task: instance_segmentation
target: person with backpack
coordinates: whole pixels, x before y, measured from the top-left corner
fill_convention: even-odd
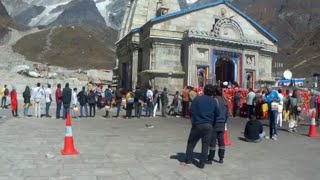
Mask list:
[[[301,107],[300,107],[302,104],[301,98],[299,97],[298,92],[297,90],[294,90],[291,97],[290,96],[288,105],[290,110],[290,117],[289,128],[288,132],[297,132],[298,122],[301,111]]]
[[[264,102],[267,103],[268,107],[269,119],[269,126],[270,130],[269,132],[270,136],[265,138],[269,138],[274,140],[278,140],[277,135],[277,129],[276,122],[278,115],[278,108],[280,100],[280,98],[277,91],[273,90],[272,90],[270,86],[267,86],[266,89],[266,93],[264,98]]]
[[[6,102],[7,100],[8,95],[9,97],[9,91],[6,84],[5,86],[4,84],[4,88],[3,86],[1,93],[2,97],[1,102],[1,108],[3,109],[7,108]]]
[[[112,104],[113,97],[112,90],[112,86],[110,85],[107,86],[109,87],[105,90],[104,94],[105,92],[105,96],[106,106],[109,108],[106,108],[106,113],[105,117],[108,118],[111,116],[109,115]]]
[[[88,113],[87,100],[87,96],[86,87],[83,86],[82,89],[83,90],[79,92],[77,96],[80,104],[80,116],[79,116],[80,118],[87,117],[88,117]],[[85,111],[85,115],[84,117],[84,112],[82,111]]]
[[[62,92],[62,96],[63,108],[63,118],[66,119],[68,114],[70,114],[70,108],[72,97],[72,91],[69,87],[69,83],[66,83],[65,87]]]
[[[136,89],[134,93],[134,100],[135,116],[138,118],[142,117],[141,116],[142,110],[142,106],[144,102],[144,96],[142,91],[139,86],[136,86]]]
[[[18,112],[18,105],[17,94],[15,88],[16,87],[12,87],[12,90],[10,94],[11,104],[11,108],[13,117],[19,117]]]
[[[35,89],[34,87],[33,94],[32,98],[34,102],[35,114],[36,119],[41,117],[41,100],[43,99],[44,93],[43,89],[40,86],[42,85],[39,83],[37,83],[37,87]]]
[[[132,114],[132,112],[134,105],[134,96],[132,91],[130,90],[129,90],[126,95],[126,118],[131,118]]]

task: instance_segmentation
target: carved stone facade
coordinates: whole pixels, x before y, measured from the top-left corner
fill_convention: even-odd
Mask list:
[[[120,78],[118,83],[124,88],[132,88],[137,85],[144,86],[150,85],[158,89],[166,87],[172,91],[181,90],[185,85],[200,86],[210,83],[220,83],[224,81],[231,82],[245,88],[250,87],[254,87],[256,82],[261,81],[268,81],[272,80],[271,74],[272,57],[277,51],[276,40],[272,35],[251,19],[230,4],[222,0],[217,1],[200,7],[196,7],[181,11],[177,7],[177,0],[160,1],[170,12],[166,15],[157,17],[152,17],[150,11],[154,10],[156,16],[156,9],[150,7],[145,9],[146,13],[150,19],[141,18],[142,14],[135,16],[135,10],[129,8],[126,16],[132,16],[124,20],[124,27],[140,27],[133,29],[129,29],[124,28],[121,33],[122,35],[117,43],[117,53],[119,62],[118,73]],[[130,3],[137,5],[140,0],[134,0]]]

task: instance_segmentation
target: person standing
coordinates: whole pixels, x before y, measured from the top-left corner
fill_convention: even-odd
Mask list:
[[[46,111],[45,113],[46,117],[51,117],[49,114],[49,112],[52,100],[52,93],[51,86],[49,83],[48,86],[45,90],[45,97],[46,107]]]
[[[17,94],[14,86],[13,88],[12,86],[12,90],[10,94],[11,104],[11,108],[13,117],[19,117],[18,114],[18,105]]]
[[[164,88],[164,89],[161,94],[161,104],[162,108],[161,106],[162,113],[162,117],[167,117],[167,108],[169,100],[168,99],[168,95],[167,88]]]
[[[134,93],[134,101],[135,115],[138,119],[139,118],[141,117],[142,109],[142,105],[144,101],[144,96],[140,88],[138,87],[140,86],[136,86],[136,89]]]
[[[270,86],[267,86],[266,89],[266,93],[264,98],[264,102],[267,103],[268,107],[269,119],[269,125],[270,129],[269,134],[271,135],[267,138],[270,138],[274,140],[277,140],[277,130],[276,121],[278,114],[278,105],[280,101],[280,98],[277,91],[273,90],[272,91]]]
[[[152,87],[150,86],[147,91],[146,94],[146,101],[147,105],[146,112],[146,117],[152,117],[153,113],[153,94]]]
[[[105,117],[108,118],[111,116],[109,114],[111,109],[113,97],[112,90],[111,88],[113,87],[110,85],[107,86],[109,87],[105,90],[104,94],[105,92],[105,96],[106,106],[109,106],[109,109],[106,109],[106,113]]]
[[[1,91],[2,98],[1,101],[1,108],[3,109],[7,108],[6,102],[7,98],[9,95],[9,91],[6,84],[5,86],[4,84],[4,86]]]
[[[182,96],[182,109],[183,117],[188,118],[189,116],[189,89],[190,89],[188,85],[183,91]]]
[[[117,108],[117,113],[116,117],[119,118],[120,118],[120,113],[122,101],[123,95],[122,90],[118,87],[115,93],[115,97]]]
[[[310,100],[310,105],[309,116],[311,116],[313,112],[317,113],[317,97],[318,99],[317,95],[316,95],[312,93],[309,95],[311,95]],[[316,119],[317,121],[318,124],[318,119]]]
[[[31,103],[31,94],[29,86],[26,86],[25,91],[23,93],[24,103],[23,108],[24,106],[24,110],[23,112],[25,117],[29,116],[28,115],[29,108]]]
[[[210,149],[208,157],[208,163],[211,164],[214,158],[216,150],[216,140],[218,140],[218,144],[219,148],[218,153],[219,159],[219,163],[223,163],[223,161],[225,153],[224,134],[227,121],[228,113],[228,108],[227,103],[224,98],[222,92],[222,90],[218,85],[214,86],[214,101],[216,102],[217,108],[219,112],[219,115],[215,117],[215,121],[213,123],[212,135],[210,145]]]
[[[254,102],[255,94],[256,93],[254,93],[252,88],[249,88],[249,92],[246,98],[246,106],[247,114],[247,118],[248,120],[250,116],[253,115]]]
[[[172,103],[174,107],[174,114],[176,117],[180,117],[178,116],[180,111],[181,105],[181,98],[179,92],[180,91],[176,91],[174,98]]]
[[[194,91],[194,87],[190,86],[189,97],[189,106],[191,106],[191,104],[196,97],[197,97],[197,93]]]
[[[240,117],[240,113],[241,101],[241,97],[239,91],[236,91],[234,94],[233,99],[234,109],[233,116],[236,117]]]
[[[61,84],[57,84],[57,88],[55,93],[56,105],[57,105],[56,112],[56,119],[59,119],[60,118],[60,114],[62,105],[62,97]]]
[[[302,102],[298,94],[298,92],[299,91],[295,90],[292,92],[292,96],[289,98],[289,102],[288,105],[290,110],[290,114],[289,129],[288,131],[291,132],[297,132],[298,122],[299,116],[301,112],[301,108]]]
[[[262,117],[262,110],[263,100],[263,96],[261,92],[261,90],[258,90],[256,94],[254,99],[254,103],[255,115],[256,119],[261,119]]]
[[[134,104],[134,98],[133,94],[131,90],[129,90],[126,95],[126,118],[131,118],[132,114],[132,112]]]
[[[78,96],[79,101],[80,105],[80,118],[85,117],[88,117],[88,113],[87,100],[87,96],[86,87],[83,86],[82,89],[83,90],[79,92],[77,96]],[[83,109],[85,110],[85,115],[84,117]]]
[[[62,96],[63,110],[63,118],[66,119],[68,114],[70,114],[70,107],[72,95],[72,91],[69,87],[69,83],[66,83],[65,87],[62,92]]]
[[[77,110],[78,109],[77,106],[78,99],[77,96],[77,88],[74,88],[72,92],[72,98],[71,103],[72,101],[72,108],[71,106],[72,112],[72,116],[73,118],[77,118],[77,114],[76,116]]]
[[[282,94],[282,89],[278,89],[278,93],[280,100],[278,108],[277,124],[279,127],[282,127],[283,116],[283,112],[284,96]]]
[[[214,124],[216,118],[219,117],[219,110],[216,102],[213,98],[214,92],[214,88],[211,84],[204,86],[204,95],[196,97],[191,105],[190,111],[190,115],[192,127],[189,136],[187,143],[186,156],[185,162],[181,163],[181,165],[186,166],[191,165],[193,158],[193,151],[197,143],[201,139],[202,141],[201,155],[200,157],[199,168],[204,168],[207,160],[209,145],[211,141],[213,124]]]
[[[90,90],[90,93],[88,95],[88,101],[89,107],[90,117],[95,117],[96,100],[96,95],[94,91],[92,90]]]
[[[153,96],[153,112],[152,117],[156,117],[157,108],[158,108],[159,93],[157,89],[155,91],[154,89]]]
[[[34,101],[35,112],[35,116],[36,118],[40,118],[41,116],[41,101],[43,98],[44,93],[42,88],[40,86],[42,85],[39,83],[37,83],[37,87],[33,90],[33,98],[32,98]]]

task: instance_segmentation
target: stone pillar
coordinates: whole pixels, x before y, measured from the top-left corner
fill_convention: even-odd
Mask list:
[[[135,88],[137,84],[138,78],[138,63],[139,49],[137,48],[135,48],[132,53],[132,62],[131,69],[132,67],[131,78],[132,76],[131,81],[132,81],[131,85],[132,83],[132,88]]]

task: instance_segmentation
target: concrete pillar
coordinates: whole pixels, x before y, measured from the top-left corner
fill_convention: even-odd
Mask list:
[[[135,48],[132,53],[132,67],[131,65],[132,70],[131,74],[132,80],[131,78],[132,82],[132,88],[135,88],[137,84],[138,78],[138,61],[139,49],[137,48]]]

